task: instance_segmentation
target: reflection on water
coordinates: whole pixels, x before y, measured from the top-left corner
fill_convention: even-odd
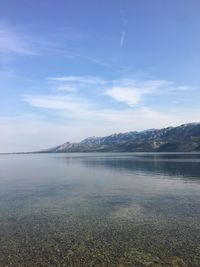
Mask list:
[[[122,266],[200,266],[200,154],[124,153],[84,153],[68,154],[0,155],[0,266]]]
[[[157,153],[151,154],[152,153],[146,154],[141,153],[137,155],[132,155],[127,153],[127,154],[122,156],[100,157],[83,157],[81,161],[86,165],[91,166],[91,165],[96,167],[100,166],[100,168],[107,168],[114,169],[119,172],[120,170],[132,173],[132,172],[141,171],[147,174],[147,175],[151,174],[172,176],[172,180],[176,176],[190,180],[200,180],[200,154],[161,154]]]

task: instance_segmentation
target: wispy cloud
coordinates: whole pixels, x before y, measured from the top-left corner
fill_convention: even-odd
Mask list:
[[[124,131],[133,129],[130,125],[130,121],[134,125],[134,129],[138,130],[139,130],[151,127],[163,127],[169,125],[173,125],[185,122],[187,122],[192,113],[194,120],[198,120],[199,116],[199,110],[194,111],[190,111],[188,114],[184,112],[176,112],[176,115],[174,115],[174,110],[172,109],[166,113],[165,112],[157,111],[149,107],[139,107],[135,109],[128,108],[119,110],[120,109],[97,107],[99,106],[94,105],[89,101],[81,99],[75,97],[61,96],[41,95],[27,96],[23,99],[32,106],[38,108],[53,110],[58,111],[57,114],[63,118],[67,118],[70,117],[74,119],[73,122],[88,121],[90,124],[92,119],[93,123],[93,127],[101,121],[101,124],[108,127],[107,123],[110,123],[120,128]]]
[[[146,95],[150,95],[159,96],[159,95],[168,93],[172,92],[176,92],[185,91],[185,92],[192,89],[191,88],[187,86],[179,86],[175,85],[172,81],[162,80],[146,80],[138,81],[130,79],[120,79],[122,80],[117,80],[113,82],[114,85],[110,88],[105,91],[105,94],[111,97],[115,100],[121,102],[123,102],[131,106],[136,105],[142,102],[143,102],[144,98]]]
[[[35,55],[36,53],[32,47],[30,40],[29,40],[25,34],[21,33],[16,30],[14,30],[7,26],[0,24],[0,53],[14,54],[27,55]]]
[[[90,61],[95,63],[108,69],[111,69],[112,68],[111,64],[108,63],[108,62],[101,60],[98,58],[93,57],[89,56],[85,56],[84,58],[89,60]]]
[[[47,81],[54,82],[55,89],[57,88],[52,95],[28,95],[24,96],[24,100],[33,107],[58,111],[60,114],[80,120],[84,119],[88,120],[96,118],[96,119],[106,121],[110,118],[113,113],[112,119],[116,114],[116,120],[119,120],[120,114],[126,117],[126,114],[133,114],[132,106],[136,106],[138,111],[142,109],[148,110],[149,114],[156,114],[149,112],[153,110],[152,107],[148,106],[148,101],[145,100],[146,95],[156,96],[165,97],[161,94],[170,94],[175,91],[183,93],[182,89],[186,90],[187,86],[176,86],[173,82],[164,80],[147,80],[137,81],[129,78],[125,80],[125,78],[112,81],[108,81],[94,76],[61,76],[57,77],[49,77]],[[122,102],[126,105],[120,110],[114,106],[106,106],[104,103],[104,97],[111,98],[117,102]],[[87,87],[87,94],[83,94],[78,90]],[[62,94],[59,93],[63,90]],[[93,93],[95,88],[95,94]]]
[[[0,60],[0,64],[7,60],[8,56],[17,55],[25,56],[42,55],[50,55],[60,57],[60,56],[69,58],[72,60],[81,60],[86,62],[90,62],[94,64],[102,67],[108,69],[112,68],[111,64],[104,59],[97,56],[84,51],[77,52],[74,48],[71,49],[72,44],[76,44],[78,40],[81,43],[94,38],[85,33],[81,33],[75,29],[68,28],[64,29],[59,34],[59,29],[53,29],[53,33],[48,32],[42,36],[33,34],[28,28],[9,24],[10,23],[2,23],[0,20],[0,52],[1,56]]]
[[[131,88],[113,87],[113,88],[106,91],[105,94],[109,96],[118,101],[127,103],[129,105],[134,105],[139,103],[141,99],[142,94],[138,91]]]
[[[112,69],[112,65],[110,63],[103,59],[99,59],[98,57],[89,55],[84,52],[84,53],[77,52],[73,50],[67,50],[69,49],[65,50],[67,49],[63,50],[60,50],[60,51],[63,55],[64,56],[68,58],[72,58],[86,61],[94,63],[97,65],[101,66],[108,69]],[[59,51],[58,49],[57,51]]]
[[[24,96],[24,100],[32,106],[40,108],[51,109],[58,110],[62,110],[70,112],[74,115],[82,111],[82,112],[87,110],[88,108],[88,103],[86,104],[85,105],[82,99],[78,99],[78,97],[75,97],[67,95],[58,95],[54,96],[50,95],[27,95],[29,96]]]
[[[65,92],[76,98],[79,93],[79,89],[87,89],[86,95],[90,100],[90,93],[96,92],[96,96],[103,97],[107,96],[118,102],[122,102],[129,106],[142,105],[146,104],[146,97],[151,96],[152,98],[156,98],[169,97],[175,93],[178,94],[186,93],[192,90],[192,88],[188,86],[182,85],[180,86],[171,81],[151,79],[152,80],[136,80],[129,77],[113,80],[109,80],[103,79],[99,77],[93,76],[59,76],[55,77],[49,77],[47,80],[52,83],[53,83],[55,91],[60,92]]]
[[[66,82],[70,82],[82,84],[90,84],[94,85],[101,84],[105,84],[105,80],[104,79],[92,76],[62,76],[58,77],[49,77],[48,79],[49,81]]]
[[[122,28],[123,28],[121,32],[120,41],[120,47],[122,48],[124,44],[126,32],[126,26],[128,22],[128,20],[127,19],[123,19],[122,22]]]
[[[63,82],[60,83],[55,85],[55,87],[53,87],[53,90],[56,92],[61,92],[74,93],[78,91],[78,89],[75,85],[66,83],[65,82],[61,83]]]
[[[126,35],[125,31],[122,31],[121,34],[120,43],[120,47],[123,47],[125,38],[125,33]]]
[[[103,79],[98,77],[92,76],[61,76],[57,77],[51,77],[47,78],[47,80],[51,85],[52,88],[54,92],[67,93],[71,95],[76,93],[81,89],[86,89],[102,87],[106,84],[106,80]]]

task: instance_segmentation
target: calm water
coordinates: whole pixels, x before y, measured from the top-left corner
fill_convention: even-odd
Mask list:
[[[101,153],[85,154],[69,154],[0,155],[0,266],[26,267],[67,266],[139,266],[200,266],[200,154],[136,154],[132,153],[118,154],[105,154]]]

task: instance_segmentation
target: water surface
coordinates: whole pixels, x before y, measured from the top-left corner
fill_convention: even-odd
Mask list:
[[[74,153],[70,154],[40,154],[18,155],[0,155],[0,266],[32,266],[84,266],[178,266],[200,266],[200,154],[192,154],[136,153]]]

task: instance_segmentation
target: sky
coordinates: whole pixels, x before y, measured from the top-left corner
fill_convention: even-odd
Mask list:
[[[0,152],[33,151],[58,145],[67,141],[76,142],[90,136],[102,136],[114,133],[165,127],[200,121],[200,74],[200,0],[170,0],[166,1],[158,0],[83,0],[45,0],[41,1],[29,0],[0,0],[0,148]]]

